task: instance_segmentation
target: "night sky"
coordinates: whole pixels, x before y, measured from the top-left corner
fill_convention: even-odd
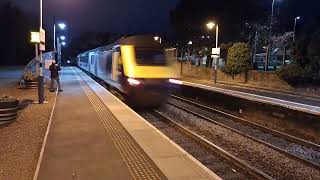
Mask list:
[[[169,17],[169,11],[174,8],[178,0],[43,0],[44,6],[44,21],[47,31],[52,31],[51,27],[53,16],[56,16],[58,20],[63,20],[68,24],[70,33],[74,36],[77,36],[86,31],[95,31],[125,33],[159,32],[165,32],[170,30]],[[25,10],[34,13],[36,16],[39,12],[39,0],[6,0],[14,2]]]
[[[58,20],[63,20],[68,24],[69,28],[68,35],[77,36],[86,31],[116,32],[117,33],[133,33],[156,32],[166,32],[170,30],[169,15],[169,11],[174,8],[179,0],[43,0],[44,4],[44,21],[45,27],[48,32],[52,32],[52,22],[53,16],[56,16]],[[300,1],[301,5],[294,10],[296,15],[304,16],[309,19],[320,15],[320,11],[318,9],[320,6],[320,0],[308,0],[306,1]],[[10,1],[14,2],[27,11],[37,15],[39,12],[39,0],[0,0],[1,1]],[[271,4],[272,0],[261,0],[267,7],[271,9]],[[281,4],[281,0],[276,0],[276,6]]]

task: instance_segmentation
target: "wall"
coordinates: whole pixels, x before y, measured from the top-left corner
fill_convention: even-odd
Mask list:
[[[241,86],[249,87],[266,89],[273,90],[288,92],[289,91],[298,94],[304,94],[310,96],[320,96],[320,87],[311,87],[295,88],[291,86],[280,78],[276,73],[272,72],[267,72],[255,71],[253,70],[248,72],[246,81],[245,74],[236,75],[233,80],[232,76],[228,76],[219,70],[218,69],[217,80],[218,83],[234,85]],[[183,72],[182,74],[184,78],[193,78],[209,80],[213,80],[214,70],[213,68],[207,68],[207,67],[191,65],[190,63],[183,63]]]

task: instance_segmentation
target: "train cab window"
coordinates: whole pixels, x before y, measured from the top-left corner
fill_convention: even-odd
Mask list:
[[[157,49],[151,49],[137,48],[136,51],[136,63],[139,65],[151,65],[160,66],[165,65],[167,64],[165,54],[163,50]]]

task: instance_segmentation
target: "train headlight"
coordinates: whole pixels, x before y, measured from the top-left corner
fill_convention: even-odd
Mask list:
[[[184,83],[182,81],[174,79],[169,79],[169,81],[170,83],[182,85]]]
[[[140,83],[141,82],[135,79],[129,78],[126,80],[128,81],[130,85],[139,85]]]

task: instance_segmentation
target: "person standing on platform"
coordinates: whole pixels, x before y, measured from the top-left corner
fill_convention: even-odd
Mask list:
[[[53,61],[49,68],[51,76],[51,78],[50,91],[53,92],[55,91],[54,85],[55,81],[57,82],[58,90],[59,92],[64,91],[61,88],[61,86],[59,76],[59,72],[61,69],[59,65],[54,62],[56,61]]]

